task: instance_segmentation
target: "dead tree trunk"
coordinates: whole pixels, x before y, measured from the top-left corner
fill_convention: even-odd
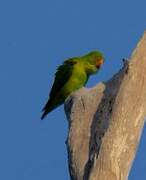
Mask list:
[[[146,32],[138,44],[129,61],[124,61],[123,68],[108,81],[100,83],[91,89],[83,88],[72,94],[67,100],[65,104],[65,109],[69,125],[69,129],[67,143],[68,155],[70,175],[72,180],[127,180],[131,166],[135,156],[137,147],[138,146],[145,120],[146,112]]]

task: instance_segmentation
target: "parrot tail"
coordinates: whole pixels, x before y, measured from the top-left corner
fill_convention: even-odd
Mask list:
[[[50,105],[50,108],[43,109],[42,111],[44,111],[41,117],[41,120],[43,120],[48,113],[52,111],[55,107],[51,107]]]
[[[42,117],[41,115],[41,119],[42,121],[49,112],[47,110],[45,112],[44,110]]]
[[[42,108],[43,113],[41,117],[41,120],[43,120],[48,113],[49,113],[63,103],[63,101],[58,102],[54,101],[54,103],[50,98],[47,103],[43,109]],[[57,101],[58,101],[58,100],[57,99]]]
[[[47,114],[53,110],[56,106],[53,105],[50,99],[49,99],[47,103],[43,109],[42,108],[43,113],[41,117],[41,120],[43,120]]]
[[[50,98],[43,109],[42,108],[43,113],[41,117],[41,120],[43,120],[48,113],[49,113],[56,108],[62,104],[63,104],[64,100],[62,99],[59,100],[59,102],[57,96],[56,98],[52,98],[54,99]]]

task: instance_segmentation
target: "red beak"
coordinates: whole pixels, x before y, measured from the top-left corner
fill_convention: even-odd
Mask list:
[[[101,59],[97,61],[96,66],[98,70],[103,63],[104,62],[103,59]]]

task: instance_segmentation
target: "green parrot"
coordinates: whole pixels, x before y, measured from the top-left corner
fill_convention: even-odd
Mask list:
[[[67,97],[73,92],[78,89],[82,87],[87,83],[89,76],[96,73],[100,68],[104,61],[104,58],[101,52],[97,51],[93,51],[83,56],[78,57],[74,57],[64,61],[63,65],[59,66],[55,75],[55,80],[49,95],[49,99],[46,104],[42,111],[43,111],[43,114],[41,118],[42,119],[50,112],[60,105],[63,104]]]

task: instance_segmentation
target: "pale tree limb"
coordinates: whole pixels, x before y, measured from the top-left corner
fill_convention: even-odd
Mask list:
[[[122,69],[108,81],[97,84],[95,87],[89,89],[83,88],[72,94],[67,100],[65,104],[65,109],[69,125],[69,130],[67,142],[70,175],[72,180],[127,180],[131,166],[135,156],[137,147],[138,146],[145,120],[146,112],[146,31],[138,44],[129,61],[124,61],[124,65]]]

